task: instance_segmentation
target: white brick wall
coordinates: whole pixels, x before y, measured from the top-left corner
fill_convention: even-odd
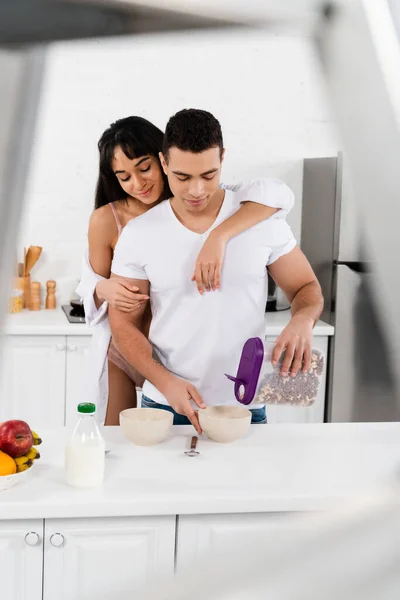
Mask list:
[[[183,107],[195,107],[210,110],[221,120],[227,151],[222,180],[232,182],[267,174],[278,175],[292,186],[298,200],[290,221],[297,236],[300,232],[302,170],[301,161],[303,157],[329,155],[337,151],[334,128],[323,90],[317,61],[308,41],[294,37],[272,36],[260,31],[236,33],[198,33],[135,37],[130,39],[57,44],[50,50],[26,199],[26,207],[18,246],[37,244],[44,246],[44,252],[33,276],[44,283],[50,277],[56,279],[63,296],[68,296],[80,271],[80,258],[86,244],[87,224],[92,207],[97,170],[97,141],[104,129],[115,119],[133,114],[143,115],[163,129],[169,116]]]

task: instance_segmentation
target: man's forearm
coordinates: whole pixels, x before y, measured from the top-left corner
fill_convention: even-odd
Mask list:
[[[302,287],[296,294],[291,303],[291,307],[292,317],[303,317],[312,320],[314,326],[318,320],[322,312],[324,304],[324,301],[319,283],[317,281],[313,281]]]
[[[168,383],[171,379],[171,373],[159,362],[151,344],[136,324],[131,323],[124,317],[116,313],[118,312],[111,309],[109,314],[114,344],[128,362],[144,377],[148,380],[162,393]]]

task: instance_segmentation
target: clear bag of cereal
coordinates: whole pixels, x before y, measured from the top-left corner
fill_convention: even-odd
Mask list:
[[[270,342],[264,342],[259,338],[250,338],[244,345],[236,376],[226,375],[234,384],[234,393],[237,401],[246,405],[254,404],[259,405],[271,404],[278,405],[293,405],[306,407],[312,405],[316,400],[324,367],[324,356],[319,350],[313,349],[311,353],[311,368],[305,373],[300,370],[295,376],[282,377],[280,371],[284,355],[276,366],[272,366],[272,354],[275,344]]]
[[[9,313],[17,313],[22,311],[23,307],[23,291],[18,289],[14,289],[12,292],[9,302]]]

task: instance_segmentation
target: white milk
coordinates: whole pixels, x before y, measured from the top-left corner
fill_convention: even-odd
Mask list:
[[[103,481],[104,477],[105,455],[105,443],[103,439],[90,439],[83,442],[79,439],[72,438],[66,449],[65,465],[66,473],[66,480],[68,484],[74,487],[92,487],[100,485]]]

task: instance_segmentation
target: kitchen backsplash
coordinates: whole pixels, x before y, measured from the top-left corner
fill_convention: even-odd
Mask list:
[[[81,258],[86,245],[88,220],[92,210],[98,162],[97,141],[103,131],[112,121],[130,114],[141,114],[163,129],[169,116],[183,107],[196,107],[211,110],[221,122],[227,151],[222,181],[234,182],[270,175],[280,177],[291,186],[296,196],[296,205],[289,219],[295,234],[299,239],[301,223],[302,161],[304,157],[336,154],[338,147],[335,130],[327,103],[317,62],[309,42],[299,37],[273,36],[258,32],[168,34],[160,36],[156,44],[153,36],[141,36],[134,39],[55,44],[49,51],[45,78],[26,196],[26,204],[18,246],[41,245],[44,252],[33,276],[43,283],[50,278],[57,281],[58,301],[68,301],[80,272]]]

